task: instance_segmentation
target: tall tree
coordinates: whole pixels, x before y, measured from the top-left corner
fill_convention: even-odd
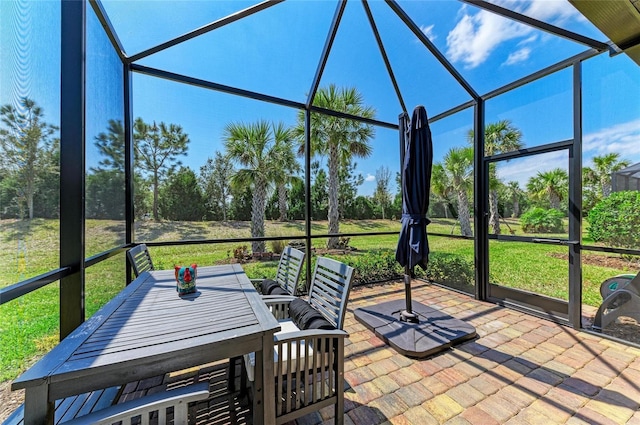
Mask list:
[[[385,219],[385,212],[388,208],[391,202],[391,195],[389,187],[390,183],[391,174],[388,167],[382,166],[376,170],[376,188],[373,195],[374,200],[380,208],[382,213],[382,219]]]
[[[311,165],[312,182],[311,187],[311,210],[312,218],[316,220],[326,220],[328,216],[328,205],[329,201],[328,190],[327,175],[325,170],[321,168],[318,161],[314,161]]]
[[[158,125],[154,122],[150,124],[145,123],[141,118],[137,118],[134,124],[135,158],[137,168],[147,172],[150,176],[151,183],[153,190],[153,201],[152,210],[154,220],[159,220],[158,207],[159,186],[167,175],[175,170],[181,163],[177,158],[186,154],[189,141],[188,135],[184,133],[181,126],[174,124],[166,124],[162,122]]]
[[[452,189],[453,188],[443,164],[439,163],[435,163],[432,168],[431,185],[431,194],[437,203],[441,203],[443,207],[445,218],[449,218],[449,208],[452,202],[452,196],[456,195]]]
[[[288,211],[289,219],[297,220],[301,220],[305,218],[305,210],[306,212],[305,203],[305,185],[303,179],[296,179],[291,182],[291,186],[288,192]]]
[[[226,150],[229,156],[240,164],[243,168],[238,169],[232,178],[232,184],[236,186],[252,187],[253,191],[251,219],[251,236],[255,238],[265,236],[264,227],[266,203],[269,185],[276,181],[276,175],[280,166],[279,160],[278,147],[275,141],[274,131],[278,129],[276,125],[270,125],[267,121],[261,120],[253,124],[233,123],[228,124],[225,128],[223,137]],[[252,246],[253,253],[261,253],[265,251],[265,241],[253,241]]]
[[[206,163],[200,170],[200,180],[203,187],[206,198],[211,210],[216,211],[220,211],[223,221],[227,221],[228,217],[228,207],[231,194],[231,178],[235,172],[231,158],[216,150],[214,159],[209,158]]]
[[[98,169],[118,170],[124,173],[125,167],[125,157],[124,130],[122,121],[110,119],[106,131],[98,134],[95,139],[95,145],[101,156]]]
[[[283,123],[279,123],[273,126],[274,147],[274,151],[280,166],[275,170],[275,174],[274,178],[278,195],[279,217],[279,221],[287,221],[287,185],[297,178],[296,174],[301,170],[291,143],[294,137],[292,129],[287,128]]]
[[[520,198],[523,193],[522,187],[521,189],[517,181],[509,181],[505,187],[505,191],[506,195],[510,198],[512,205],[512,217],[516,218],[520,216]]]
[[[102,219],[123,219],[125,215],[125,160],[124,129],[121,120],[109,120],[106,132],[100,132],[95,138],[94,143],[100,155],[100,159],[97,167],[92,167],[86,178],[87,217]]]
[[[511,124],[510,120],[502,120],[495,123],[488,124],[485,128],[485,156],[492,156],[501,153],[509,152],[521,149],[523,147],[521,131]],[[501,233],[498,206],[498,180],[495,164],[491,163],[489,169],[489,177],[490,181],[489,194],[489,200],[490,214],[489,223],[493,230],[493,233],[497,235]],[[468,136],[469,141],[473,143],[474,137],[474,131],[470,130]]]
[[[544,172],[538,172],[537,175],[530,178],[527,184],[527,189],[533,199],[540,200],[548,200],[548,205],[554,209],[561,209],[561,202],[565,199],[568,192],[568,173],[560,167],[552,170]]]
[[[160,191],[162,195],[159,200],[159,212],[164,219],[175,221],[201,221],[206,213],[205,201],[200,187],[197,183],[197,179],[195,173],[189,167],[181,167],[178,172],[170,174],[162,185]]]
[[[0,147],[2,155],[2,168],[15,177],[17,201],[25,204],[29,219],[33,219],[34,207],[34,195],[38,188],[38,184],[45,170],[56,172],[50,167],[59,167],[48,159],[56,155],[52,151],[56,146],[51,137],[58,128],[43,121],[44,115],[42,108],[38,106],[34,100],[25,97],[20,100],[18,109],[9,104],[0,107],[0,120],[4,126],[0,130]]]
[[[343,163],[339,170],[338,178],[339,182],[338,191],[338,200],[340,207],[339,219],[354,218],[353,210],[358,191],[358,187],[362,185],[364,181],[364,177],[360,173],[356,173],[357,166],[356,162]]]
[[[362,122],[318,113],[311,113],[311,155],[327,156],[329,206],[328,215],[329,227],[328,231],[332,234],[339,233],[340,205],[338,200],[340,166],[350,162],[352,157],[368,157],[371,153],[370,139],[374,136],[375,132],[373,126]],[[371,107],[365,106],[363,96],[354,88],[339,88],[332,84],[318,90],[314,98],[313,105],[319,107],[366,118],[374,118],[375,110]],[[295,129],[295,134],[300,142],[300,153],[304,153],[304,111],[298,115],[298,124]],[[328,248],[338,248],[338,237],[330,237],[327,244]]]
[[[613,173],[631,165],[628,160],[620,160],[620,153],[611,153],[600,156],[596,156],[592,158],[593,168],[588,167],[584,169],[585,174],[585,180],[593,182],[599,187],[602,199],[607,197],[610,195],[612,187],[612,173]]]
[[[472,164],[473,164],[473,147],[462,147],[460,148],[451,148],[445,156],[444,161],[444,168],[447,172],[449,181],[452,189],[457,195],[458,217],[462,236],[473,236],[470,219],[470,210],[468,198],[468,193],[471,189],[473,184]]]

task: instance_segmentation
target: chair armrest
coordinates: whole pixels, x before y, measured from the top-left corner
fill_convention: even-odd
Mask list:
[[[605,298],[595,314],[592,328],[597,331],[601,331],[620,316],[630,315],[640,322],[640,295],[624,287],[614,291]]]
[[[274,344],[282,343],[283,344],[295,341],[300,341],[306,339],[336,338],[343,339],[349,336],[347,332],[340,330],[309,329],[307,330],[301,330],[293,332],[279,333],[274,334]]]
[[[298,297],[290,295],[262,295],[262,298],[265,303],[269,306],[271,304],[287,304],[289,303]]]
[[[269,295],[267,296],[262,296],[262,299],[275,318],[279,320],[284,319],[290,319],[289,308],[289,304],[298,297],[293,296],[281,295]]]
[[[109,407],[75,419],[64,423],[69,425],[110,424],[114,422],[122,421],[126,424],[132,418],[141,415],[149,415],[150,412],[158,411],[159,419],[159,423],[164,423],[167,407],[174,407],[174,420],[178,423],[186,423],[188,403],[201,400],[206,400],[209,396],[209,382],[202,383],[188,386],[164,392],[156,393],[126,402],[114,405]]]

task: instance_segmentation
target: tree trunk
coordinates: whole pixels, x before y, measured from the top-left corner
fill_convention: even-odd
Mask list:
[[[501,234],[498,209],[498,196],[496,190],[489,190],[489,198],[490,216],[489,223],[493,230],[493,234],[497,235]]]
[[[460,224],[461,236],[473,236],[470,221],[469,210],[469,206],[466,191],[462,190],[458,190],[458,217]]]
[[[283,184],[278,184],[278,194],[279,212],[280,214],[279,221],[283,222],[287,222],[287,195],[286,186]]]
[[[251,237],[264,237],[264,220],[265,210],[266,188],[266,183],[258,177],[254,183],[254,189],[252,201]],[[252,244],[252,254],[261,253],[265,252],[265,241],[254,241]]]
[[[519,217],[519,202],[517,198],[514,198],[513,201],[513,208],[512,217],[515,218]]]
[[[552,209],[560,209],[560,197],[555,193],[553,192],[549,194],[550,200],[550,205]]]
[[[159,181],[158,175],[157,171],[154,172],[153,183],[153,217],[155,221],[159,221],[158,207],[159,187],[158,189]]]
[[[330,142],[328,164],[328,185],[329,191],[328,195],[329,199],[328,212],[328,217],[329,227],[328,232],[331,234],[339,233],[339,210],[338,205],[339,201],[338,190],[339,153],[338,147],[333,143]],[[327,243],[327,248],[332,249],[338,248],[339,237],[330,237]]]
[[[607,176],[606,178],[601,181],[602,190],[602,194],[603,198],[607,198],[611,194],[612,188],[611,179]]]
[[[26,197],[29,219],[33,219],[33,207],[34,191],[30,183],[27,188],[27,192]]]

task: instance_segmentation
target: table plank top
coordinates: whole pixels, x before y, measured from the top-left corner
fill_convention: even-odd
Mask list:
[[[219,343],[231,344],[249,338],[262,338],[266,333],[272,334],[279,329],[279,325],[262,302],[239,264],[221,266],[199,267],[196,282],[197,292],[180,297],[177,292],[174,272],[170,270],[143,273],[112,300],[15,381],[11,388],[16,389],[41,384],[43,380],[53,383],[115,371],[164,361],[177,364],[181,355],[198,356],[198,352],[205,350],[216,350]]]

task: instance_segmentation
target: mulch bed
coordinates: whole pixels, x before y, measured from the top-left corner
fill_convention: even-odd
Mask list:
[[[640,268],[640,263],[636,260],[628,260],[623,258],[618,255],[615,256],[611,255],[591,254],[581,253],[582,264],[613,268],[624,270],[632,269],[632,271]],[[549,253],[548,255],[554,258],[562,259],[568,261],[568,254],[554,253]]]

